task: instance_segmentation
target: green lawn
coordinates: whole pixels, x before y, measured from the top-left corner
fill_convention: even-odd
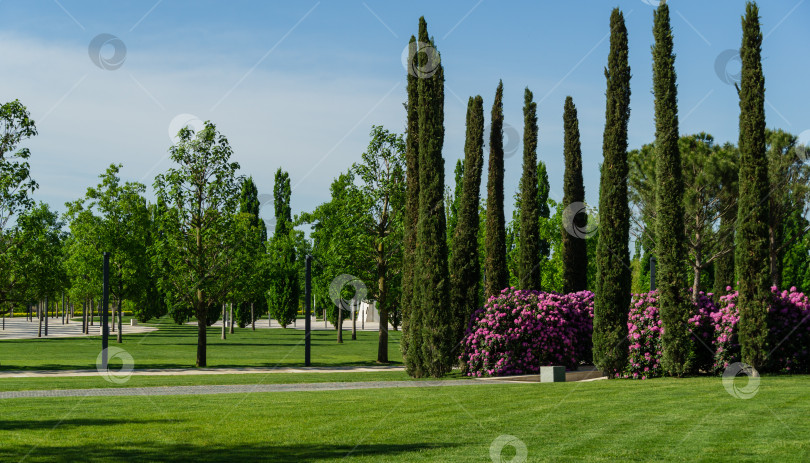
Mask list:
[[[391,389],[192,396],[8,399],[0,402],[0,461],[166,461],[175,462],[252,461],[319,462],[347,460],[360,462],[451,461],[489,462],[491,443],[501,435],[513,435],[526,444],[529,462],[700,461],[809,461],[810,453],[810,376],[763,377],[757,396],[745,401],[728,395],[719,378],[661,379],[642,381],[620,380],[555,384],[513,384],[414,389]],[[506,446],[505,461],[515,452]]]
[[[304,358],[304,330],[262,328],[254,331],[249,328],[236,328],[235,334],[228,334],[225,341],[220,339],[221,328],[209,327],[207,341],[208,346],[207,357],[209,367],[231,367],[242,366],[253,367],[302,366]],[[96,368],[95,361],[101,349],[101,337],[96,336],[88,338],[56,338],[0,341],[0,370],[37,369],[85,369]],[[197,325],[177,325],[166,319],[161,319],[154,325],[161,327],[158,331],[142,334],[125,335],[123,344],[117,344],[113,335],[110,339],[110,346],[121,347],[132,355],[136,368],[170,368],[193,367],[196,359]],[[344,332],[344,344],[336,344],[336,331],[312,331],[312,366],[375,365],[376,361],[378,336],[376,332],[358,332],[358,340],[352,341],[348,332]],[[400,333],[391,331],[389,338],[389,359],[395,364],[402,363],[399,345]]]
[[[299,383],[370,381],[398,381],[415,380],[402,371],[382,371],[377,372],[301,373],[256,373],[234,374],[198,375],[132,375],[126,382],[119,384],[109,382],[99,375],[76,377],[18,378],[0,378],[0,391],[39,390],[93,388],[121,388],[134,387],[247,384],[276,384]],[[457,370],[441,379],[470,379],[462,376]]]

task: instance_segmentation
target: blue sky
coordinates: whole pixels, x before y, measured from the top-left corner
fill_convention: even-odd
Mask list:
[[[442,54],[446,77],[445,154],[446,179],[451,183],[453,166],[463,152],[466,100],[479,93],[484,99],[487,117],[499,78],[505,83],[504,120],[522,133],[523,88],[530,87],[538,104],[540,132],[539,157],[548,164],[553,198],[562,198],[562,108],[566,95],[572,95],[579,112],[587,200],[596,204],[605,105],[603,69],[607,59],[610,10],[617,5],[624,11],[629,32],[632,79],[630,149],[651,141],[654,133],[650,46],[653,8],[647,0],[604,1],[594,0],[501,2],[486,0],[433,2],[337,1],[181,1],[177,0],[114,2],[67,0],[0,0],[0,62],[4,71],[0,87],[3,101],[20,98],[36,119],[40,135],[27,143],[32,152],[33,175],[40,185],[36,198],[64,211],[64,202],[79,198],[111,162],[123,163],[123,178],[151,185],[154,175],[168,168],[169,129],[189,121],[211,119],[229,139],[244,173],[254,176],[261,193],[272,193],[273,172],[280,166],[291,173],[293,213],[309,210],[329,198],[329,182],[360,158],[373,123],[401,133],[404,127],[405,75],[400,56],[423,14]],[[681,134],[709,131],[720,142],[737,140],[738,103],[734,87],[723,80],[733,79],[740,63],[717,61],[725,50],[739,48],[744,1],[670,1],[677,59]],[[810,114],[807,110],[810,38],[810,0],[760,1],[763,29],[767,124],[810,138]],[[118,37],[127,49],[123,64],[116,70],[104,70],[93,63],[87,50],[92,39],[103,32]],[[520,175],[522,146],[507,140],[506,179],[507,212]],[[112,58],[112,45],[101,49],[102,59]],[[267,220],[273,215],[269,207],[262,214]]]

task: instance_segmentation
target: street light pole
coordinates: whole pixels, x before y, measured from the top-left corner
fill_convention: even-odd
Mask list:
[[[108,354],[107,350],[108,346],[109,329],[108,322],[108,302],[109,280],[109,262],[110,252],[103,252],[103,278],[101,318],[102,332],[102,369],[106,370],[108,362]]]
[[[305,366],[311,366],[311,283],[311,256],[307,254],[305,261],[306,268],[305,269],[305,350]]]

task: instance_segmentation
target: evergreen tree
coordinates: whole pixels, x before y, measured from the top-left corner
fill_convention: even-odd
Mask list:
[[[563,208],[573,203],[585,203],[585,194],[582,170],[582,157],[578,124],[577,111],[572,99],[569,95],[565,100],[564,111],[564,158],[565,162]],[[562,229],[563,293],[582,291],[587,288],[587,241],[582,237],[574,236]],[[587,225],[587,216],[584,210],[573,216],[573,225],[578,230],[585,230]]]
[[[469,99],[467,113],[464,170],[461,195],[458,208],[458,222],[453,239],[453,247],[450,263],[450,297],[452,310],[454,317],[454,340],[459,341],[463,338],[472,314],[480,306],[479,291],[481,269],[480,267],[478,246],[480,186],[483,166],[483,140],[484,124],[483,101],[480,95]]]
[[[743,34],[740,55],[742,63],[741,80],[738,93],[740,98],[739,139],[740,161],[738,214],[737,225],[737,246],[735,260],[739,285],[739,338],[742,360],[757,369],[764,367],[768,351],[767,337],[768,333],[767,316],[770,298],[769,246],[768,225],[769,216],[768,205],[768,161],[766,153],[764,99],[765,86],[761,60],[761,47],[763,38],[760,28],[758,9],[755,3],[748,2],[742,22]]]
[[[676,73],[674,67],[673,40],[668,6],[662,3],[654,13],[653,78],[655,103],[656,141],[655,145],[657,186],[656,205],[656,242],[658,302],[663,326],[662,342],[663,346],[662,368],[667,374],[681,376],[690,369],[692,354],[688,322],[691,309],[683,298],[685,257],[684,213],[683,200],[684,190],[678,129]]]
[[[546,235],[545,231],[550,221],[550,212],[549,201],[550,187],[547,170],[545,163],[542,160],[537,163],[536,173],[538,188],[537,190],[539,217],[538,216],[540,238],[538,242],[540,261],[540,273],[541,289],[549,290],[543,277],[546,270],[551,248],[551,242]]]
[[[497,88],[491,114],[490,151],[488,170],[486,215],[486,269],[486,298],[497,294],[508,285],[509,277],[506,256],[506,236],[504,210],[504,189],[503,185],[504,171],[503,128],[503,85],[501,80]]]
[[[464,167],[464,159],[458,159],[454,171],[454,188],[452,196],[448,200],[447,228],[448,242],[448,248],[452,256],[453,242],[453,237],[458,223],[459,209],[463,189]]]
[[[406,202],[403,223],[403,260],[401,294],[402,325],[401,348],[406,370],[413,377],[423,377],[423,367],[418,342],[411,347],[411,339],[421,339],[419,323],[410,324],[411,319],[421,320],[415,312],[419,309],[414,303],[414,270],[417,246],[416,242],[419,204],[419,155],[418,124],[418,79],[412,69],[416,65],[417,53],[417,45],[415,37],[411,36],[409,47],[409,71],[407,75],[407,93],[408,101],[406,106],[407,116],[405,161],[406,165]]]
[[[417,258],[414,269],[414,305],[419,305],[418,314],[422,320],[411,320],[411,324],[421,323],[421,354],[425,376],[439,377],[450,371],[454,363],[453,352],[456,346],[452,331],[452,315],[449,303],[449,285],[448,254],[446,235],[446,217],[444,207],[444,161],[442,154],[444,135],[443,115],[444,103],[444,76],[441,64],[435,64],[436,68],[432,74],[418,80],[419,99],[418,116],[419,148],[419,210],[417,230]],[[425,21],[422,16],[419,28],[419,41],[426,49],[425,53],[419,53],[420,68],[424,69],[423,60],[433,59],[439,61],[434,43],[429,40]],[[413,348],[414,341],[412,337],[411,342]]]
[[[236,309],[236,318],[240,327],[244,328],[247,324],[251,324],[255,330],[255,319],[267,313],[267,300],[264,294],[266,290],[267,272],[265,243],[267,239],[267,231],[265,223],[259,216],[260,204],[258,198],[258,190],[252,177],[247,177],[242,183],[239,200],[239,212],[248,216],[249,227],[258,229],[259,233],[255,242],[245,244],[246,251],[251,255],[246,256],[250,262],[250,275],[246,275],[242,278],[243,286],[238,293],[240,299]]]
[[[537,165],[538,124],[537,119],[537,105],[533,100],[533,93],[526,87],[524,94],[524,135],[523,172],[520,184],[520,195],[521,199],[520,212],[519,283],[521,289],[541,290],[541,279],[539,233],[539,217]]]
[[[268,303],[270,316],[275,319],[285,328],[294,321],[297,312],[300,293],[298,274],[296,262],[295,232],[292,222],[290,202],[291,191],[289,175],[280,168],[275,173],[274,194],[274,203],[276,223],[275,232],[270,242],[271,273]]]
[[[629,249],[629,212],[627,185],[628,166],[627,159],[627,127],[630,111],[630,69],[628,61],[628,46],[627,31],[621,11],[616,7],[611,14],[611,34],[608,67],[604,70],[607,82],[606,101],[606,120],[603,142],[604,161],[601,168],[599,211],[600,228],[596,253],[597,267],[594,308],[594,361],[603,371],[612,374],[622,371],[626,364],[627,356],[627,323],[630,300],[631,280]]]

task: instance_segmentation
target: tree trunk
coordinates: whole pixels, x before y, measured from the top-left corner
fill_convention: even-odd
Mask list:
[[[252,330],[256,331],[255,330],[255,319],[254,308],[254,304],[255,303],[251,302],[251,320]]]
[[[226,303],[222,302],[222,324],[221,339],[224,340],[226,339],[226,318],[227,314],[226,309]]]
[[[117,341],[118,343],[122,343],[122,302],[121,298],[118,298],[117,301],[118,323]]]
[[[377,261],[378,293],[377,301],[375,303],[379,316],[379,327],[378,346],[377,363],[389,363],[388,352],[388,309],[385,303],[387,295],[386,289],[386,263],[384,257],[384,247],[382,241],[377,248]]]
[[[88,312],[89,322],[89,326],[93,326],[94,324],[95,310],[94,299],[90,297],[89,302],[89,307],[90,305]],[[89,334],[89,330],[88,328],[88,332]]]
[[[352,317],[352,333],[351,337],[352,341],[357,339],[356,332],[357,322],[356,324],[357,318],[357,314],[358,302],[354,300],[353,304]]]
[[[38,302],[37,307],[38,327],[38,337],[42,337],[42,317],[41,302]]]
[[[338,310],[336,324],[337,322],[337,343],[343,343],[342,326],[343,328],[343,300],[339,300],[339,306]]]
[[[48,335],[48,318],[50,314],[48,309],[49,307],[49,302],[47,296],[46,296],[44,304],[44,315],[45,321],[44,319],[45,324],[45,328],[44,333],[47,338]]]
[[[207,367],[206,352],[206,337],[207,319],[206,321],[207,312],[199,299],[202,291],[198,290],[198,297],[196,313],[198,324],[197,360],[195,365],[198,367]]]
[[[233,304],[231,301],[230,305],[229,322],[230,326],[229,330],[230,334],[233,334],[234,332],[233,319]]]

